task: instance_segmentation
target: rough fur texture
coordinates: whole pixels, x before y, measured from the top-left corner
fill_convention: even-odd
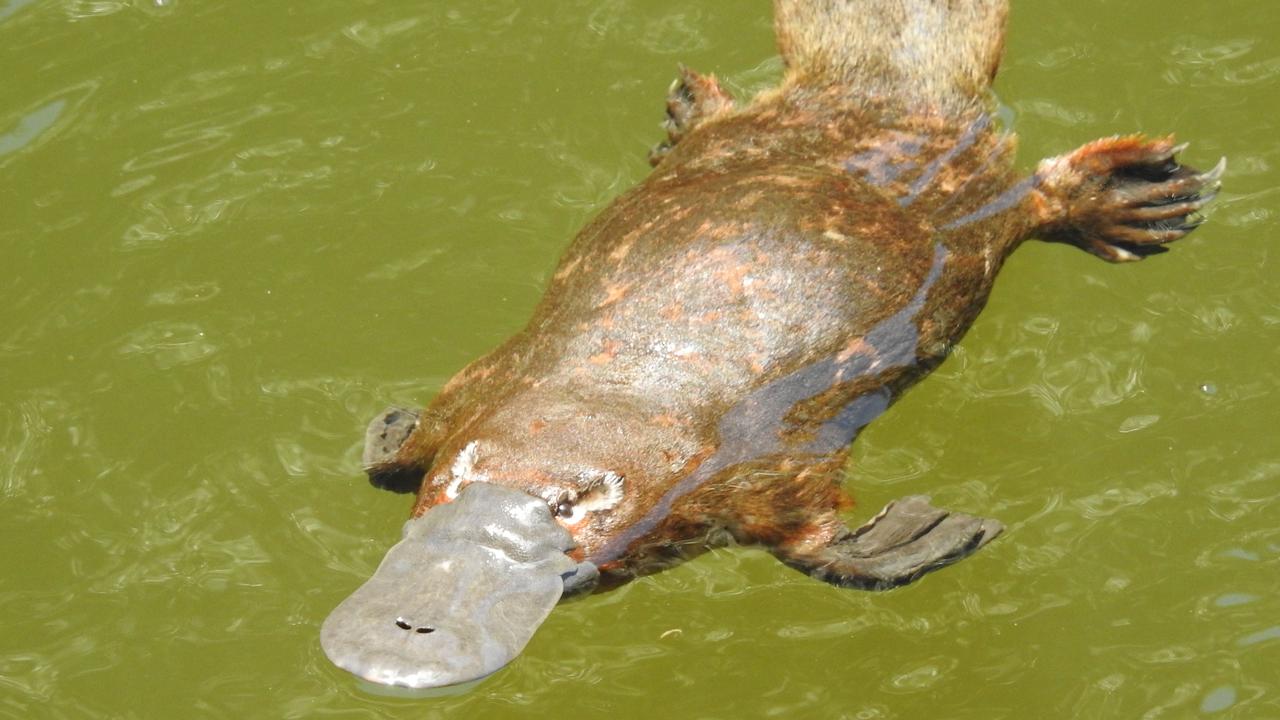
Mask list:
[[[985,94],[996,74],[1002,52],[1008,0],[775,0],[775,29],[781,54],[788,67],[788,84],[825,84],[835,82],[863,97],[892,96],[911,105],[916,111],[962,108]]]

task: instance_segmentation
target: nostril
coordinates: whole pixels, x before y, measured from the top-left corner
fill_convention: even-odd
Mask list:
[[[395,621],[396,626],[403,630],[414,630],[419,634],[429,634],[435,632],[436,628],[429,626],[421,626],[415,627],[403,617],[398,617]]]

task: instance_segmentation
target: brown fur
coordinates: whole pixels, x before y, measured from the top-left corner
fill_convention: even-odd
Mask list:
[[[1006,11],[1004,0],[777,0],[777,33],[789,73],[780,88],[738,107],[713,78],[686,70],[668,102],[669,139],[654,155],[655,172],[593,219],[569,247],[526,329],[460,373],[437,397],[394,462],[424,475],[415,515],[447,499],[451,469],[468,446],[476,450],[468,478],[514,485],[556,503],[607,470],[626,478],[622,502],[571,527],[584,556],[621,581],[728,538],[764,544],[789,562],[837,583],[857,570],[832,553],[848,534],[838,514],[851,504],[839,487],[848,447],[858,430],[942,361],[982,309],[1005,257],[1032,234],[1075,244],[1111,260],[1139,259],[1191,229],[1186,217],[1204,203],[1197,193],[1217,180],[1176,165],[1168,141],[1109,140],[1045,162],[1035,177],[1021,178],[1013,170],[1013,137],[997,128],[989,112],[989,85],[1000,59]],[[1171,211],[1165,198],[1177,195],[1186,201]]]
[[[860,97],[890,96],[911,104],[916,111],[962,108],[984,95],[996,74],[1002,52],[1008,0],[775,0],[775,26],[780,52],[789,69],[788,84],[823,84],[836,82]]]

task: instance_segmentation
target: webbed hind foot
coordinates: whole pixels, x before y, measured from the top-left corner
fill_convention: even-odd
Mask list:
[[[816,578],[839,586],[870,590],[883,590],[907,584],[930,572],[954,563],[983,547],[1003,531],[1003,525],[995,520],[955,513],[932,506],[925,496],[910,496],[890,503],[872,520],[860,528],[840,534],[830,543],[815,549],[790,546],[774,548],[772,552],[787,564]]]
[[[681,139],[708,118],[730,111],[734,105],[733,97],[722,88],[714,75],[703,75],[682,65],[679,77],[673,82],[668,92],[666,105],[667,117],[663,124],[669,138],[653,148],[648,157],[650,165],[657,166]]]
[[[1225,167],[1225,157],[1209,171],[1203,173],[1178,163],[1175,157],[1186,145],[1175,145],[1171,137],[1153,140],[1136,135],[1103,139],[1088,144],[1071,153],[1042,161],[1036,173],[1041,224],[1036,234],[1044,240],[1073,244],[1110,262],[1136,261],[1167,250],[1164,245],[1187,235],[1204,221],[1199,212],[1216,196]]]

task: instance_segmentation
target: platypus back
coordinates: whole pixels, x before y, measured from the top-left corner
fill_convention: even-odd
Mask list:
[[[775,26],[780,52],[788,67],[788,84],[813,85],[844,84],[866,97],[893,96],[916,108],[941,111],[970,105],[974,99],[985,97],[998,68],[1002,52],[1008,0],[775,0]]]

